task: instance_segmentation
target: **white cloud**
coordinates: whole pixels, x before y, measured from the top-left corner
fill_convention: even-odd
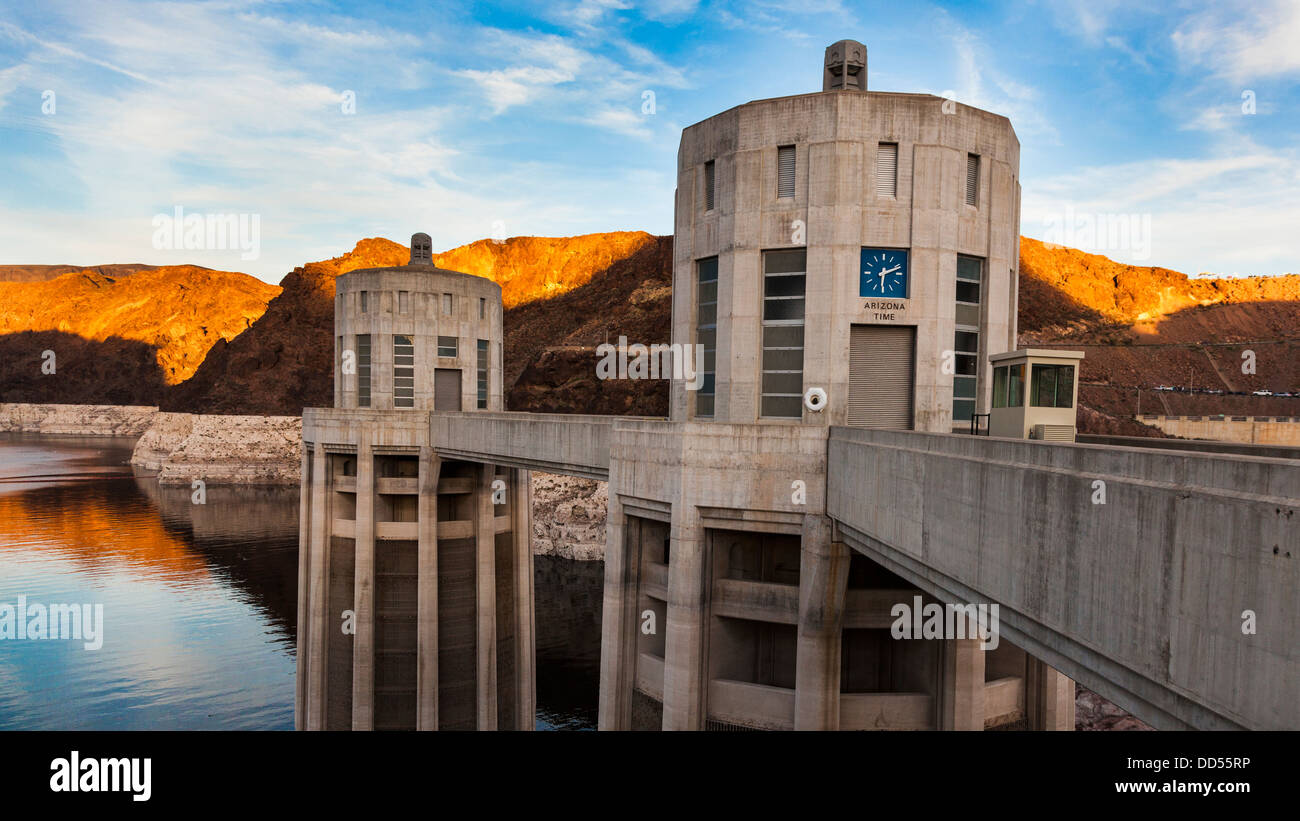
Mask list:
[[[1150,215],[1149,254],[1139,256],[1124,248],[1085,248],[1131,264],[1162,266],[1192,274],[1213,266],[1223,274],[1276,274],[1296,271],[1300,253],[1300,236],[1295,231],[1295,190],[1300,184],[1300,151],[1275,152],[1250,146],[1246,154],[1198,159],[1161,159],[1085,168],[1047,179],[1024,181],[1021,229],[1026,236],[1041,238],[1068,212],[1077,215]]]
[[[614,109],[610,108],[599,111],[585,119],[586,123],[620,134],[641,139],[649,139],[654,135],[647,123],[646,115],[642,115],[629,108]]]
[[[29,67],[23,64],[19,64],[5,69],[0,70],[0,110],[4,109],[9,96],[26,80],[30,72]]]
[[[995,68],[994,53],[972,32],[946,19],[950,31],[949,37],[957,58],[956,76],[960,79],[955,89],[936,90],[931,92],[941,96],[944,91],[953,91],[958,102],[1008,117],[1021,137],[1032,136],[1042,143],[1060,144],[1060,133],[1045,115],[1039,91],[1033,87],[1010,78]]]
[[[632,5],[624,0],[582,0],[575,5],[559,10],[560,17],[581,28],[593,28],[598,23],[602,22],[609,12],[631,9]]]
[[[542,93],[551,87],[574,81],[576,74],[560,68],[535,66],[524,66],[514,68],[486,71],[467,69],[456,73],[477,83],[496,114],[501,114],[511,107],[537,101]]]
[[[1256,79],[1300,73],[1300,4],[1292,0],[1274,0],[1274,2],[1236,5],[1230,8],[1218,8],[1197,14],[1176,29],[1172,36],[1172,41],[1181,58],[1192,65],[1204,66],[1236,82],[1249,82]]]

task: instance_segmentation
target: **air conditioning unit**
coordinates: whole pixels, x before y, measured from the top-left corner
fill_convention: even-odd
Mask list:
[[[1030,438],[1039,440],[1063,442],[1074,442],[1076,437],[1076,427],[1072,425],[1035,424],[1030,431]]]

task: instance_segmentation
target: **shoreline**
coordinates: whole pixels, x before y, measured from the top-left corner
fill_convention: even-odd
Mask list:
[[[198,479],[207,486],[298,487],[301,481],[302,417],[171,413],[148,406],[72,405],[0,403],[0,431],[60,436],[136,438],[130,465],[153,474],[161,486],[189,486]],[[532,546],[534,555],[558,557],[583,562],[604,560],[607,511],[607,490],[604,482],[535,471],[531,472],[534,503]]]

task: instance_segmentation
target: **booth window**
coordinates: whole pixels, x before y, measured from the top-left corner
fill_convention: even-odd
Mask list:
[[[1034,407],[1045,407],[1068,408],[1073,406],[1074,365],[1056,365],[1034,364],[1032,368],[1031,403]]]
[[[994,369],[992,407],[998,408],[1023,406],[1023,365],[1019,364],[1011,366],[1001,366]]]

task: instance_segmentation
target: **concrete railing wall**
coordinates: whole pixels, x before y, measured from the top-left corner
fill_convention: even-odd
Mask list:
[[[473,412],[451,413],[436,412],[429,415],[431,444],[443,456],[478,461],[488,457],[497,464],[604,480],[608,480],[610,430],[615,423],[628,418],[590,415]]]
[[[1300,461],[935,434],[832,428],[828,449],[828,514],[838,521],[843,540],[945,601],[999,603],[1002,634],[1047,663],[1161,727],[1300,729],[1300,568]],[[1253,611],[1255,633],[1243,632],[1245,611]]]

